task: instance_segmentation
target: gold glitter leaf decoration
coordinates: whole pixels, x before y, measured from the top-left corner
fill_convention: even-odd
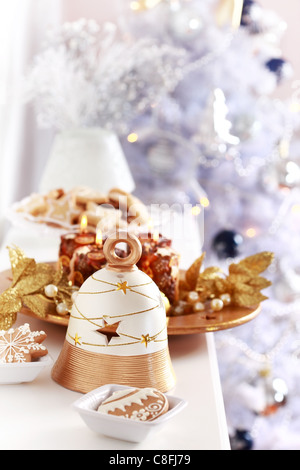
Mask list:
[[[270,252],[263,252],[247,257],[236,264],[234,263],[229,266],[229,274],[227,278],[229,288],[227,292],[231,294],[232,304],[239,306],[248,307],[255,306],[268,298],[259,291],[270,286],[271,282],[259,275],[262,272],[267,269],[274,259],[274,254]]]
[[[22,308],[22,302],[17,292],[14,288],[8,288],[0,297],[0,330],[6,330],[10,328],[16,320],[17,312]]]
[[[67,279],[64,275],[63,266],[60,262],[57,271],[56,269],[53,275],[53,284],[56,285],[66,282],[69,286],[69,283]]]
[[[5,316],[11,313],[12,312],[16,312],[22,307],[22,303],[19,295],[15,288],[8,288],[0,297],[0,315]]]
[[[21,276],[28,275],[34,273],[36,264],[34,260],[30,258],[26,258],[24,252],[20,248],[16,247],[14,249],[8,246],[9,255],[11,264],[11,268],[13,280],[12,285],[13,287],[18,281]]]
[[[0,315],[0,330],[7,330],[15,323],[17,318],[17,314],[15,313],[9,313],[11,314],[7,314],[4,316]]]
[[[273,253],[269,252],[262,252],[245,258],[238,263],[232,263],[228,269],[228,275],[224,274],[219,267],[208,267],[201,272],[201,269],[205,255],[205,253],[193,263],[186,273],[184,278],[180,284],[180,300],[186,299],[188,291],[196,291],[198,294],[198,301],[203,303],[215,298],[219,298],[223,294],[229,294],[231,301],[231,305],[242,307],[252,307],[257,305],[268,298],[261,293],[261,290],[270,286],[271,282],[260,275],[263,271],[267,269],[272,262],[274,257]],[[189,313],[188,305],[186,311]]]
[[[270,252],[262,252],[257,254],[250,256],[244,259],[237,264],[232,264],[229,268],[229,272],[235,269],[243,270],[243,269],[247,270],[253,274],[259,274],[265,271],[269,266],[272,262],[274,258],[274,254]]]
[[[45,295],[44,290],[47,285],[52,284],[58,288],[57,300],[66,304],[69,310],[72,305],[72,288],[66,275],[63,272],[61,265],[58,270],[46,263],[36,263],[34,259],[26,257],[22,250],[17,247],[14,248],[8,247],[11,264],[12,278],[12,286],[0,295],[0,328],[5,330],[11,327],[16,320],[17,313],[21,310],[22,306],[26,305],[36,316],[44,318],[51,310],[55,305],[55,299],[50,299]]]
[[[194,261],[194,262],[187,271],[185,276],[185,280],[188,288],[190,289],[188,290],[193,290],[197,287],[196,286],[199,274],[205,256],[204,252],[198,259]]]
[[[221,276],[223,271],[217,267],[207,267],[203,272],[199,273],[196,285],[196,290],[199,295],[199,301],[203,302],[210,298],[215,298],[217,293],[220,289],[222,290],[220,282],[224,281]],[[224,283],[222,283],[223,289],[224,287]],[[219,284],[216,282],[219,281]]]
[[[215,296],[217,297],[223,294],[224,293],[228,293],[229,291],[229,283],[227,279],[225,278],[217,278],[214,280]]]
[[[199,278],[197,284],[196,290],[198,293],[199,297],[199,301],[204,302],[207,300],[216,296],[216,289],[215,280],[211,279],[207,279]]]
[[[53,276],[48,273],[41,273],[38,265],[35,273],[20,280],[17,285],[18,291],[21,296],[32,294],[38,292],[48,284],[52,283]]]
[[[208,279],[206,280],[220,278],[220,273],[221,275],[222,271],[220,268],[216,267],[208,267],[210,268],[206,268],[203,272],[199,274],[198,281],[200,277],[202,279]]]
[[[59,302],[64,302],[70,311],[73,304],[72,295],[74,291],[72,287],[72,283],[71,282],[66,275],[63,270],[63,266],[60,262],[58,269],[55,271],[52,283],[58,287],[58,293],[57,300],[59,300]]]
[[[235,286],[231,294],[232,303],[235,305],[245,307],[249,307],[257,305],[261,302],[267,299],[267,297],[263,295],[258,291],[247,285],[240,284]]]
[[[260,290],[264,289],[272,285],[271,281],[259,276],[249,280],[248,285]]]
[[[51,301],[46,299],[43,295],[39,294],[37,295],[27,295],[24,299],[24,304],[36,315],[43,318],[49,313],[52,303]]]

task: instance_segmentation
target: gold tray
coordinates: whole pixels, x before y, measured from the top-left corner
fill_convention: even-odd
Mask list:
[[[200,333],[213,332],[228,329],[242,325],[254,319],[260,313],[261,307],[260,305],[249,308],[243,307],[235,307],[227,306],[223,308],[221,312],[215,312],[213,313],[204,311],[200,313],[196,313],[178,316],[172,316],[167,318],[167,329],[169,335],[180,335]],[[69,317],[56,314],[54,309],[53,313],[50,313],[41,319],[46,322],[63,326],[67,326],[69,321]],[[10,270],[0,272],[0,293],[10,287],[12,279]],[[19,313],[38,318],[28,307],[22,307]],[[208,314],[212,318],[205,318]]]

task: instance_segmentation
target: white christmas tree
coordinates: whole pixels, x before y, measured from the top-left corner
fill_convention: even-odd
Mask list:
[[[291,66],[282,56],[280,45],[286,25],[273,11],[266,11],[256,1],[212,0],[200,1],[186,0],[136,1],[127,3],[121,23],[123,30],[136,37],[147,36],[185,51],[185,62],[182,68],[182,77],[174,91],[158,101],[154,100],[151,113],[145,113],[131,122],[131,132],[135,132],[137,137],[133,143],[123,139],[123,145],[142,197],[150,201],[159,186],[174,188],[180,193],[189,190],[191,169],[208,197],[205,206],[205,249],[208,262],[214,261],[226,265],[234,258],[264,250],[274,251],[275,261],[267,273],[274,283],[268,293],[270,300],[264,304],[262,314],[252,324],[227,332],[215,334],[220,351],[219,360],[226,408],[233,448],[280,449],[289,446],[299,449],[299,428],[300,412],[295,393],[299,380],[299,322],[297,314],[299,306],[299,231],[300,225],[299,142],[296,137],[299,126],[299,103],[296,87],[286,101],[277,100],[273,94],[279,84],[286,78],[291,78]],[[159,172],[158,160],[163,171]]]

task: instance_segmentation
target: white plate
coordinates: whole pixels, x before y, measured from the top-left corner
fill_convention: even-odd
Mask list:
[[[29,382],[33,381],[44,368],[48,366],[52,365],[53,361],[49,354],[46,355],[33,362],[21,363],[0,363],[0,384],[16,384],[25,382]]]
[[[165,424],[187,405],[186,400],[166,394],[169,402],[169,408],[168,412],[159,417],[155,420],[146,422],[138,421],[116,416],[101,413],[96,410],[102,402],[115,391],[125,389],[131,389],[132,387],[114,384],[109,384],[98,388],[88,393],[73,403],[73,407],[79,414],[88,427],[95,432],[111,437],[136,443],[144,440],[161,429]]]
[[[34,216],[26,212],[19,211],[23,206],[25,204],[30,200],[30,196],[23,199],[22,201],[15,203],[11,206],[10,206],[6,212],[6,217],[9,221],[14,227],[22,229],[26,229],[30,233],[37,234],[43,236],[59,236],[68,232],[79,230],[79,225],[71,225],[66,222],[57,220],[56,219]]]

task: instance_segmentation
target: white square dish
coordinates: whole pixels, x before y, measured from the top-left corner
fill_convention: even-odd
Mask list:
[[[53,361],[50,355],[48,354],[42,357],[35,361],[24,363],[0,363],[0,384],[15,384],[34,381],[33,380],[37,377],[41,370],[48,366],[52,365]]]
[[[169,410],[164,414],[153,421],[138,421],[126,418],[98,412],[97,409],[102,402],[115,391],[134,388],[126,386],[114,384],[107,384],[88,393],[73,403],[73,407],[79,414],[88,427],[95,432],[111,437],[123,440],[137,443],[144,440],[161,429],[164,425],[187,405],[186,401],[180,398],[165,394],[168,399],[169,405]]]

